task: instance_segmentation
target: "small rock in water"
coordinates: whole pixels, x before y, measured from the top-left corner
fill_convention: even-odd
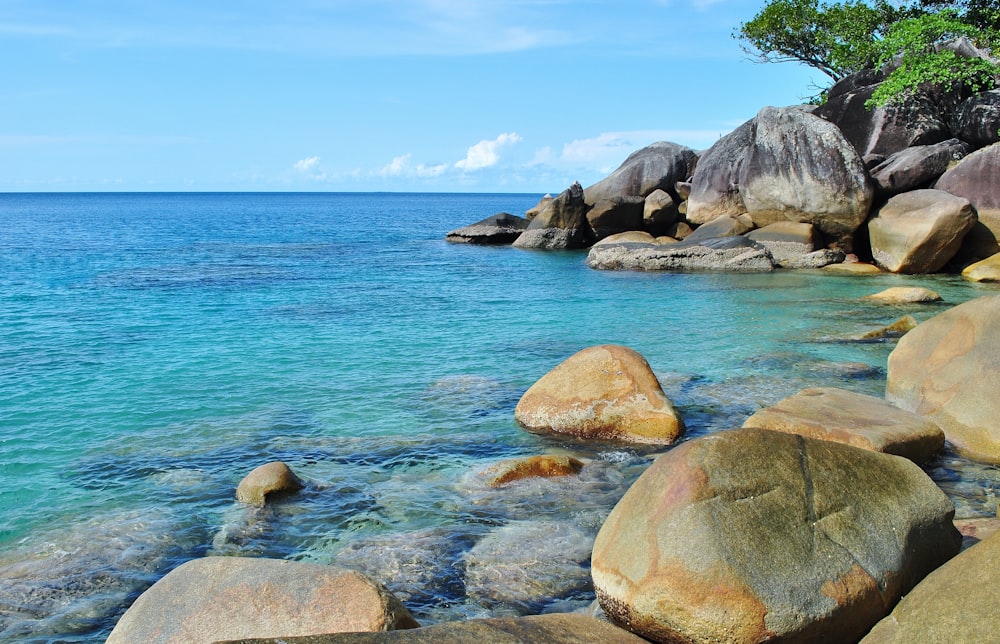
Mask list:
[[[239,484],[236,491],[236,498],[241,502],[257,506],[263,506],[270,495],[277,495],[297,491],[303,488],[304,484],[299,478],[284,462],[276,461],[258,467],[249,473]]]
[[[936,302],[942,299],[939,294],[929,289],[921,287],[892,287],[880,292],[866,296],[862,300],[891,304],[920,303],[927,302]]]
[[[527,478],[550,478],[578,474],[585,464],[581,460],[565,455],[538,455],[524,458],[509,459],[493,465],[484,472],[487,478],[487,484],[491,487],[502,487],[514,482]]]
[[[870,331],[854,335],[847,338],[850,341],[864,342],[898,338],[915,328],[920,323],[912,316],[908,315],[884,327]]]

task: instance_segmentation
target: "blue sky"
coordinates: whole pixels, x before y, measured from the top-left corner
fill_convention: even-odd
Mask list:
[[[763,65],[749,62],[730,33],[760,10],[764,0],[280,0],[102,0],[80,1],[0,0],[0,191],[340,191],[559,192],[576,180],[588,186],[618,166],[630,152],[659,139],[704,149],[766,105],[790,105],[811,94],[825,77],[798,64]]]

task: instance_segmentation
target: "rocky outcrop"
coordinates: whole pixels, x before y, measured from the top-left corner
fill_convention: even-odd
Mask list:
[[[236,497],[238,501],[256,506],[263,506],[268,498],[279,496],[300,490],[304,487],[304,483],[299,478],[284,462],[276,461],[257,467],[243,478],[238,485],[236,492]]]
[[[959,105],[952,118],[952,129],[957,137],[967,142],[977,149],[996,143],[1000,137],[1000,90],[991,90],[971,96]]]
[[[906,304],[930,302],[936,302],[942,299],[940,295],[934,291],[923,287],[891,287],[880,292],[863,297],[862,300],[887,304]]]
[[[959,452],[977,460],[1000,463],[1000,425],[995,421],[1000,415],[1000,336],[1000,296],[986,296],[959,305],[924,322],[901,338],[888,359],[886,398],[897,406],[930,418],[943,429],[948,440]]]
[[[412,630],[375,633],[331,634],[305,638],[281,638],[254,640],[254,644],[503,644],[543,643],[548,644],[646,644],[645,640],[603,620],[577,613],[550,613],[523,617],[502,617],[443,623]],[[230,642],[221,644],[250,644],[246,642]]]
[[[963,158],[971,151],[967,143],[956,139],[950,139],[936,144],[906,148],[890,156],[884,161],[871,169],[870,173],[879,196],[886,197],[910,190],[926,187],[941,176],[948,168],[950,164]]]
[[[528,209],[525,213],[525,218],[530,221],[547,208],[554,198],[549,194],[545,194],[536,205]]]
[[[670,244],[640,244],[630,243],[595,246],[588,254],[587,265],[592,268],[602,270],[655,271],[681,271],[768,272],[774,270],[774,260],[766,248],[742,236],[736,236],[691,242],[689,237],[682,242]]]
[[[867,218],[873,200],[873,190],[862,162],[856,151],[832,123],[799,109],[766,107],[758,113],[752,131],[751,142],[740,172],[739,190],[747,210],[757,227],[761,227],[780,221],[795,221],[813,224],[822,233],[834,239],[851,235]]]
[[[627,196],[637,196],[644,197],[658,189],[673,193],[675,182],[687,180],[691,175],[698,161],[697,154],[688,147],[669,142],[656,142],[633,153],[617,169],[604,179],[586,188],[585,193],[586,204],[593,205],[601,200]]]
[[[710,240],[739,236],[753,229],[753,223],[745,214],[738,217],[721,216],[714,219],[710,222],[700,226],[687,236],[684,241],[687,244],[701,243]]]
[[[1000,585],[996,584],[997,564],[1000,559],[1000,535],[994,535],[963,552],[930,574],[899,602],[891,614],[879,622],[861,642],[865,644],[908,644],[914,642],[984,642],[995,641],[1000,630],[1000,616],[995,608],[1000,604]]]
[[[506,212],[493,215],[473,224],[448,232],[445,240],[454,243],[465,243],[487,245],[504,245],[513,243],[529,225],[529,220]]]
[[[952,136],[944,115],[932,99],[922,95],[913,97],[901,106],[875,108],[870,110],[865,105],[884,78],[881,73],[868,70],[864,70],[843,79],[830,88],[827,101],[815,110],[814,114],[835,124],[861,157],[882,159],[910,147],[937,143],[948,139]]]
[[[584,465],[580,460],[566,455],[538,455],[506,460],[489,467],[484,473],[487,485],[491,487],[502,487],[517,481],[529,478],[549,478],[573,475],[579,473]]]
[[[382,631],[419,626],[398,600],[382,587],[359,573],[324,565],[282,560],[234,557],[208,557],[187,562],[167,574],[138,598],[121,618],[107,640],[109,644],[144,642],[180,643],[362,631]]]
[[[842,443],[869,450],[906,457],[917,463],[924,463],[944,446],[945,436],[938,426],[925,418],[898,408],[881,399],[837,388],[822,387],[806,389],[769,407],[760,410],[752,415],[744,422],[743,427],[773,430]]]
[[[934,185],[936,189],[945,191],[968,200],[975,209],[979,219],[993,235],[994,248],[996,240],[1000,235],[1000,142],[978,150],[969,155],[942,175]]]
[[[921,469],[907,459],[831,442],[776,432],[746,429],[716,433],[687,442],[659,457],[622,498],[601,529],[593,548],[592,573],[599,602],[612,621],[650,640],[664,642],[857,641],[923,577],[957,553],[962,539],[952,523],[953,505]]]
[[[873,258],[877,264],[891,272],[913,274],[936,272],[946,265],[960,249],[964,237],[976,222],[976,215],[968,200],[940,190],[916,190],[898,195],[890,199],[869,222],[868,227]]]
[[[645,359],[631,348],[614,345],[602,345],[585,349],[575,354],[550,371],[527,390],[515,408],[515,419],[528,430],[537,432],[550,431],[586,438],[666,445],[674,443],[684,432],[683,421],[665,394]]]
[[[596,239],[586,216],[589,208],[585,202],[583,190],[579,183],[574,183],[571,187],[561,193],[532,220],[530,224],[512,245],[517,248],[530,249],[576,249],[589,247]]]
[[[722,137],[706,152],[702,155],[691,179],[690,193],[686,203],[686,219],[693,224],[704,224],[720,216],[727,215],[735,217],[747,211],[740,193],[739,184],[741,171],[745,156],[753,138],[754,119],[744,123],[733,131]]]
[[[644,198],[639,196],[624,196],[598,200],[587,213],[587,219],[598,240],[614,234],[630,231],[637,231],[643,229],[643,214],[645,202]]]
[[[586,216],[589,209],[584,200],[584,192],[579,183],[574,183],[571,187],[560,194],[541,212],[532,220],[530,224],[512,245],[517,248],[530,249],[576,249],[588,247],[594,243],[595,237]]]

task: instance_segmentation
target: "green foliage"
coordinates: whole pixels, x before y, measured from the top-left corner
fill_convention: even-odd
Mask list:
[[[856,0],[821,5],[819,0],[772,0],[750,21],[742,24],[734,34],[746,52],[761,62],[799,62],[810,66],[837,80],[849,74],[874,65],[880,53],[878,41],[901,16],[900,10],[881,0],[877,0],[870,4]]]
[[[976,92],[993,88],[1000,66],[986,59],[958,55],[955,51],[941,47],[945,43],[964,37],[975,43],[986,45],[991,39],[989,33],[966,22],[954,9],[945,9],[934,13],[927,13],[902,20],[892,26],[881,45],[878,65],[886,65],[897,59],[899,65],[889,75],[866,104],[869,108],[900,102],[928,86],[935,86],[946,92],[953,92],[963,88]]]

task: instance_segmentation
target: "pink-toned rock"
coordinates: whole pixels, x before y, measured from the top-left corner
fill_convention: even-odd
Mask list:
[[[528,478],[550,478],[574,475],[580,472],[584,465],[582,461],[566,455],[538,455],[534,456],[504,460],[490,467],[484,472],[489,487],[502,487],[516,481]]]
[[[639,353],[626,347],[614,345],[601,345],[582,350],[569,358],[538,380],[521,398],[515,409],[515,419],[529,431],[550,431],[588,438],[666,445],[675,442],[684,432],[684,423],[665,394],[647,362]]]
[[[753,414],[743,424],[744,428],[768,429],[842,443],[869,450],[903,456],[917,463],[923,463],[943,447],[945,438],[943,432],[937,425],[923,417],[898,408],[881,399],[837,388],[809,388]]]
[[[985,296],[959,305],[922,323],[902,337],[888,359],[886,398],[895,405],[931,419],[944,430],[947,440],[962,454],[977,460],[1000,464],[1000,395],[1000,308],[1000,296]]]
[[[1000,517],[978,517],[976,518],[956,519],[954,522],[956,527],[963,536],[963,550],[981,541],[989,538],[993,535],[1000,531]]]
[[[234,557],[208,557],[187,562],[170,572],[139,597],[121,618],[107,640],[109,644],[155,643],[166,644],[269,637],[298,636],[340,632],[373,632],[420,626],[398,600],[384,588],[359,573],[326,565],[282,560]]]
[[[283,494],[297,491],[303,488],[304,484],[298,477],[284,462],[274,461],[258,467],[242,479],[237,488],[236,495],[237,500],[252,505],[263,506],[269,496]]]
[[[658,458],[626,493],[605,522],[593,546],[592,575],[599,602],[613,622],[656,642],[852,642],[862,637],[918,581],[957,553],[962,539],[952,522],[954,507],[922,469],[910,460],[827,441],[765,430],[743,429],[715,433],[683,443]]]

